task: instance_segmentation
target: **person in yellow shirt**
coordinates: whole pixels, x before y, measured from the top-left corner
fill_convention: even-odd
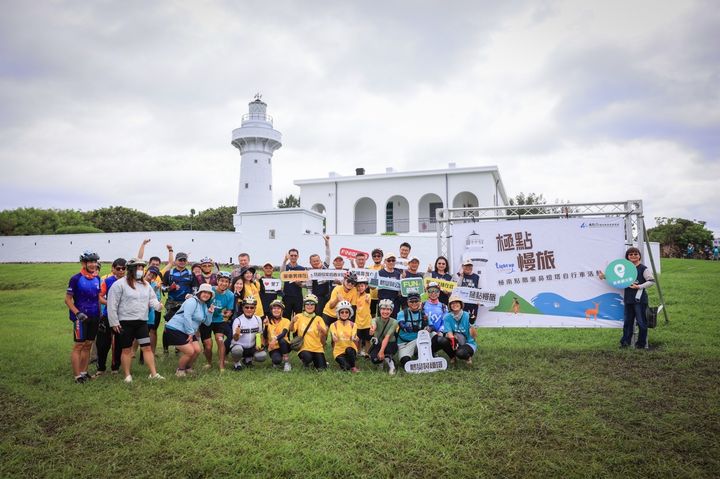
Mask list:
[[[291,366],[289,360],[290,344],[289,346],[288,337],[290,329],[290,320],[283,317],[284,307],[284,303],[280,300],[276,299],[269,304],[270,313],[264,321],[265,331],[265,339],[273,367],[278,368],[284,362],[283,371],[287,372],[291,371]]]
[[[338,319],[329,328],[333,344],[333,356],[336,361],[344,371],[358,372],[360,370],[356,366],[356,361],[359,341],[357,335],[357,330],[356,326],[351,320],[353,313],[352,305],[347,301],[340,301],[336,308],[336,312]]]
[[[368,357],[368,352],[370,345],[370,338],[371,340],[370,330],[372,318],[370,310],[371,298],[368,292],[368,279],[358,279],[356,286],[357,291],[356,312],[356,318],[355,323],[357,330],[357,335],[359,339],[359,356],[364,357]]]
[[[241,276],[243,280],[243,299],[251,296],[255,298],[260,298],[260,289],[258,281],[255,278],[256,271],[254,267],[246,267],[241,272]],[[265,314],[263,307],[262,302],[258,300],[255,315],[261,318],[264,318]]]
[[[336,309],[337,305],[342,301],[347,301],[354,307],[357,301],[357,291],[355,287],[357,280],[357,275],[352,272],[346,273],[346,274],[342,284],[337,286],[332,290],[330,298],[322,312],[325,323],[328,327],[337,320]]]
[[[315,314],[315,309],[318,301],[316,295],[308,294],[303,300],[303,311],[295,315],[291,321],[290,330],[297,336],[302,336],[304,339],[303,344],[298,353],[298,356],[306,369],[312,365],[318,370],[325,370],[327,367],[327,363],[324,353],[324,347],[327,336],[327,328],[324,322],[319,316]]]

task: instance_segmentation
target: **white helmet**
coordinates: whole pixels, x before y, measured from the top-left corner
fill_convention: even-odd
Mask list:
[[[339,317],[340,310],[348,310],[350,313],[350,317],[354,316],[353,315],[353,309],[351,303],[345,300],[343,300],[338,303],[336,307],[336,313]]]
[[[378,306],[379,309],[385,308],[393,310],[394,308],[394,304],[392,300],[388,299],[383,299],[379,301]]]

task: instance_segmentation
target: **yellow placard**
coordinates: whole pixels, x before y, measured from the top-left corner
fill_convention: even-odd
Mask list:
[[[308,271],[285,271],[280,273],[280,279],[285,282],[302,281],[308,281]]]
[[[427,290],[428,283],[433,282],[437,283],[441,290],[446,293],[451,293],[454,288],[455,288],[457,284],[456,282],[444,280],[436,278],[426,277],[424,279],[425,289]]]

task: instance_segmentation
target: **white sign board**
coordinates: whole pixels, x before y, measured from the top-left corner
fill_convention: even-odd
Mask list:
[[[408,361],[404,366],[406,373],[425,373],[441,371],[447,369],[447,360],[443,357],[433,357],[431,347],[431,338],[429,332],[425,330],[418,331],[417,344],[418,359]]]

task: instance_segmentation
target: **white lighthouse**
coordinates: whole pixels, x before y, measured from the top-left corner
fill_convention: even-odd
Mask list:
[[[242,117],[241,127],[232,131],[232,145],[240,150],[241,162],[238,196],[237,213],[235,224],[236,230],[239,230],[240,214],[248,212],[270,210],[274,207],[272,193],[272,158],[274,151],[281,147],[281,133],[273,128],[273,119],[266,114],[267,104],[261,101],[261,95],[256,93],[254,101],[249,103],[249,112]]]

